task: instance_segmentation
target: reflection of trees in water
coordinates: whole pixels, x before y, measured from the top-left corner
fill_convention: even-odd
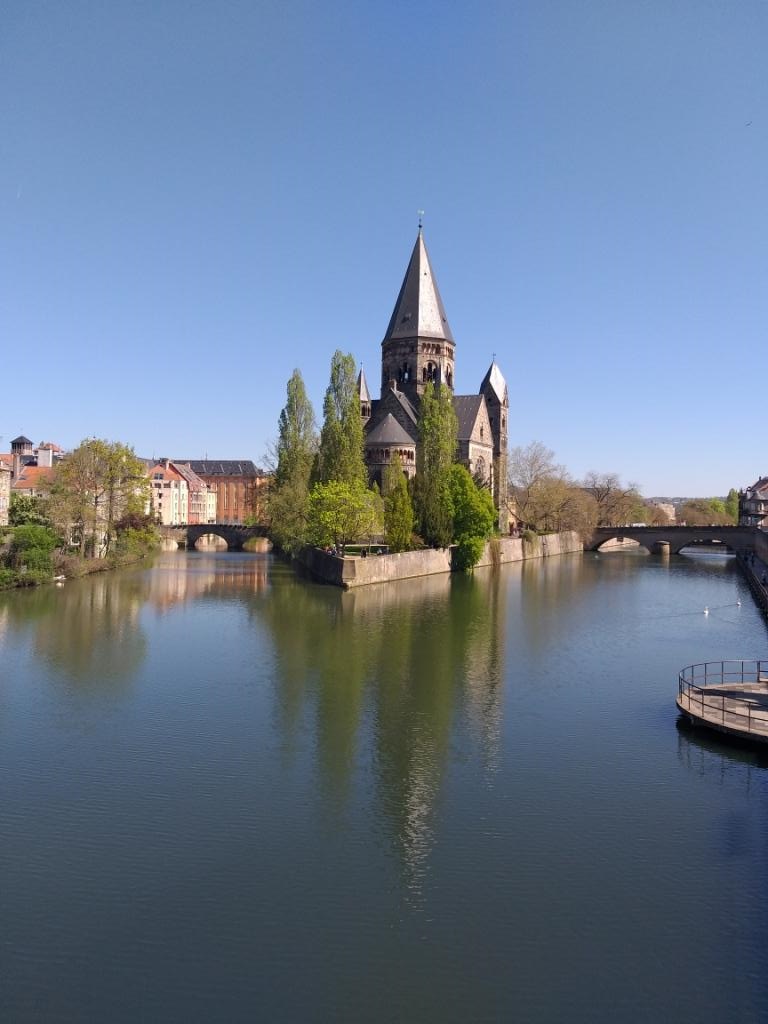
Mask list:
[[[589,553],[534,559],[520,563],[518,567],[517,609],[525,625],[526,635],[532,650],[549,648],[552,636],[561,630],[563,613],[578,608],[588,588],[598,585],[602,578],[602,560],[600,564],[601,573],[584,572],[584,559],[589,557]],[[610,555],[602,557],[604,561],[622,556]]]
[[[409,885],[417,886],[432,844],[434,811],[443,775],[457,709],[466,706],[472,731],[490,761],[497,746],[501,715],[503,640],[499,628],[506,582],[490,570],[467,578],[441,575],[345,592],[287,581],[273,588],[266,600],[258,603],[258,614],[268,621],[274,639],[277,674],[277,710],[287,749],[293,749],[298,729],[313,711],[319,776],[338,815],[349,791],[365,711],[371,709],[373,766],[381,804],[403,859]]]
[[[37,611],[42,612],[35,620],[35,649],[47,662],[79,683],[92,683],[103,687],[122,679],[136,670],[143,660],[146,650],[146,639],[139,623],[139,612],[145,596],[145,587],[141,577],[134,574],[120,578],[116,574],[106,573],[69,583],[62,588],[40,588]]]

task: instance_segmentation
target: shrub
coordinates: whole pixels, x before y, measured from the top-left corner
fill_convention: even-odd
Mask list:
[[[471,535],[463,535],[457,539],[456,546],[453,551],[452,559],[454,568],[460,571],[468,571],[476,565],[482,554],[485,542],[485,538]]]

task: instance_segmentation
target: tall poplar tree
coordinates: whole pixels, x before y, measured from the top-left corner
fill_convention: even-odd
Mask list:
[[[428,544],[439,547],[447,546],[451,542],[453,530],[453,513],[450,489],[450,469],[455,459],[457,448],[458,423],[452,400],[452,392],[445,386],[428,383],[421,398],[420,417],[419,421],[420,443],[417,454],[417,470],[415,494],[420,533]]]
[[[287,384],[287,401],[279,416],[279,433],[276,451],[277,457],[277,467],[275,473],[275,485],[279,487],[289,483],[294,485],[303,484],[307,487],[317,445],[314,410],[308,398],[302,376],[298,368],[294,370]]]
[[[300,371],[296,368],[288,381],[286,404],[279,416],[279,434],[276,448],[277,464],[272,488],[268,498],[267,506],[271,524],[270,535],[277,545],[285,551],[294,552],[306,542],[310,476],[317,446],[314,411],[308,398]]]
[[[324,419],[320,437],[320,443],[314,476],[317,482],[324,483],[335,481],[351,484],[367,485],[367,474],[363,454],[363,427],[356,381],[356,367],[354,357],[337,350],[332,358],[330,380],[325,396],[323,409]]]
[[[390,464],[384,468],[383,481],[384,529],[388,545],[392,552],[405,551],[410,549],[414,523],[413,510],[408,490],[406,477],[403,471],[399,455],[395,453]]]

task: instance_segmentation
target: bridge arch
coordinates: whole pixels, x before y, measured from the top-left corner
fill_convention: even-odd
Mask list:
[[[220,550],[224,551],[229,550],[229,544],[227,538],[212,530],[201,534],[194,539],[189,538],[189,546],[195,550],[200,551],[212,548],[216,550]]]
[[[621,530],[617,530],[614,536],[606,536],[601,539],[597,545],[591,549],[602,552],[609,552],[612,550],[622,550],[618,548],[613,549],[608,546],[613,542],[629,540],[635,542],[635,544],[650,554],[653,550],[655,543],[650,542],[644,543],[643,540],[633,536],[626,536]]]
[[[704,547],[713,550],[732,554],[736,554],[738,549],[731,546],[727,540],[721,540],[717,538],[703,538],[699,539],[693,539],[672,550],[674,554],[686,553],[692,550],[700,549]]]
[[[647,527],[599,527],[594,529],[591,535],[585,539],[585,550],[598,550],[610,539],[626,538],[634,540],[650,551],[658,550],[657,545],[668,544],[670,553],[677,554],[686,548],[713,544],[715,541],[722,550],[740,554],[754,549],[757,530],[753,527],[729,526],[675,526],[659,527],[649,526]]]
[[[248,526],[242,524],[208,523],[206,524],[196,524],[185,527],[188,550],[197,549],[198,540],[207,535],[211,535],[224,541],[228,550],[241,550],[245,542],[252,538],[265,536],[263,528]]]

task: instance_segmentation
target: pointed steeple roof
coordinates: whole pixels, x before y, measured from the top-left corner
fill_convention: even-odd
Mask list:
[[[481,384],[480,389],[481,394],[485,393],[488,388],[492,390],[499,402],[503,404],[508,394],[507,384],[503,375],[500,369],[494,359]]]
[[[371,398],[362,365],[358,376],[357,383],[358,397],[361,402],[369,403],[371,402]]]
[[[383,341],[422,337],[450,341],[454,341],[427,252],[420,228],[402,285]]]

